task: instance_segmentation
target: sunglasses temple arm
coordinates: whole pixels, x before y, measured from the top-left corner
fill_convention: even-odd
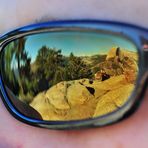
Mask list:
[[[144,66],[145,72],[148,72],[148,48],[144,49]]]

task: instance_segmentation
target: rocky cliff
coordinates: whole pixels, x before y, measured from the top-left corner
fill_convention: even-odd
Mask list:
[[[127,82],[123,74],[119,76],[116,76],[102,82],[95,80],[90,84],[88,79],[74,80],[75,81],[65,82],[61,82],[51,88],[45,92],[38,94],[34,99],[30,105],[39,112],[42,116],[44,120],[67,120],[82,119],[96,117],[113,111],[121,107],[127,100],[131,93],[134,88],[134,84],[131,84]]]
[[[100,81],[100,79],[95,79],[90,81],[90,80],[86,78],[78,80],[68,81],[63,81],[53,86],[46,91],[38,94],[33,100],[30,105],[39,112],[44,120],[71,120],[91,118],[100,116],[114,111],[121,107],[127,100],[133,91],[138,69],[137,66],[137,55],[134,53],[122,50],[120,50],[116,48],[112,48],[109,52],[107,56],[105,61],[97,65],[104,70],[110,77],[104,81]],[[100,76],[101,78],[101,73]]]

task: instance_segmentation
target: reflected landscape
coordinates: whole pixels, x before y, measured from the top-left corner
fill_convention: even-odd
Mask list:
[[[138,56],[136,47],[131,41],[121,36],[111,34],[88,32],[76,32],[71,31],[67,32],[60,32],[44,33],[36,35],[31,35],[17,39],[6,46],[2,53],[2,74],[6,89],[12,102],[19,111],[29,117],[46,120],[70,120],[85,119],[97,117],[110,113],[118,109],[124,105],[133,91],[137,77],[138,71]]]

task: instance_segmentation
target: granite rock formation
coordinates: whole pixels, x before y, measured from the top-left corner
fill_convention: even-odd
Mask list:
[[[121,50],[116,48],[112,48],[107,55],[105,61],[100,63],[97,65],[101,70],[95,74],[95,79],[91,80],[85,78],[77,80],[67,81],[63,81],[53,86],[47,90],[38,94],[33,100],[30,104],[33,108],[39,112],[44,120],[71,120],[91,118],[101,116],[108,113],[112,112],[123,106],[133,91],[138,70],[137,63],[138,58],[136,54],[132,52]],[[101,82],[102,75],[102,71],[109,76],[108,78]]]

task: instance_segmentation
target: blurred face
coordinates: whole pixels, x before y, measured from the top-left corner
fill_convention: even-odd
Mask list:
[[[3,104],[3,103],[0,99],[0,115],[1,119],[0,128],[0,147],[8,148],[19,147],[82,147],[148,147],[147,139],[148,135],[148,118],[147,114],[148,96],[148,90],[144,96],[144,100],[137,112],[127,119],[117,124],[101,128],[90,129],[78,131],[53,131],[29,126],[18,121],[10,115]],[[1,0],[0,11],[0,34],[4,34],[3,33],[18,27],[38,22],[42,22],[50,20],[75,19],[94,19],[111,20],[131,23],[142,26],[147,28],[148,24],[147,16],[148,12],[147,6],[148,4],[147,0],[136,1],[132,0],[125,0],[119,3],[119,0],[111,0],[107,2],[102,0],[78,0],[72,1],[65,0],[61,1],[57,0],[38,0],[34,1],[24,0],[21,1],[17,0],[10,1],[6,0]]]

